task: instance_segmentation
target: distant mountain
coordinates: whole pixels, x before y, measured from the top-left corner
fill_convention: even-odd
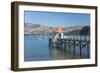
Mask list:
[[[53,28],[49,26],[45,25],[38,24],[34,24],[26,23],[24,27],[24,33],[27,34],[40,35],[45,35],[51,33],[49,32],[53,32]]]
[[[29,34],[36,35],[48,35],[50,33],[54,33],[55,27],[52,27],[47,25],[37,24],[25,23],[24,26],[24,34],[27,35],[31,35]],[[77,33],[82,30],[84,26],[77,25],[77,26],[66,27],[62,27],[62,28],[64,32],[64,34],[73,34],[74,31],[74,34]],[[88,28],[87,27],[87,29],[88,29]]]
[[[84,26],[81,30],[77,29],[79,30],[74,30],[67,33],[69,35],[90,35],[90,27],[88,26]]]
[[[77,25],[76,26],[66,27],[61,28],[65,31],[63,32],[68,32],[76,30],[80,30],[84,27],[83,26]]]

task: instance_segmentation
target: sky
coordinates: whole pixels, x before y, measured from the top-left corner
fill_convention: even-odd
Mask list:
[[[59,26],[57,25],[64,27],[68,27],[72,26],[79,25],[83,26],[90,25],[90,14],[80,13],[71,13],[57,12],[50,12],[36,11],[24,11],[24,22],[27,23],[37,24],[48,25],[54,27]]]

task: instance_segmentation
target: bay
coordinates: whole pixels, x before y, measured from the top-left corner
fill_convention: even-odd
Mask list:
[[[29,35],[25,35],[24,38],[24,61],[37,61],[52,60],[58,60],[73,59],[80,59],[79,55],[80,49],[79,51],[79,47],[76,47],[76,54],[77,55],[73,56],[73,48],[71,49],[71,53],[70,57],[69,54],[68,50],[66,51],[62,49],[53,48],[49,48],[49,38],[46,36],[39,36]],[[87,54],[87,50],[88,49],[84,48],[83,49],[82,55],[83,53],[82,58],[82,59],[91,58],[87,56],[88,52]]]

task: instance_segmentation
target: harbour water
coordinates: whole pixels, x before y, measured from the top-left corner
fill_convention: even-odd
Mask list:
[[[62,49],[53,48],[49,48],[49,40],[47,36],[39,36],[29,35],[25,35],[24,40],[24,61],[37,61],[52,60],[57,60],[72,59],[80,59],[79,54],[80,50],[79,47],[77,47],[75,48],[76,54],[77,55],[73,56],[73,48],[72,48],[70,53],[72,54],[69,56],[68,48],[66,48],[66,51]],[[82,59],[90,58],[91,57],[87,56],[88,52],[87,54],[87,48],[83,48],[82,51],[83,51],[82,54]]]

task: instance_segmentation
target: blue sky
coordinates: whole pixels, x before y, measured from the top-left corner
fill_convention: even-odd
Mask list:
[[[76,25],[83,25],[81,26],[86,25],[90,25],[90,14],[76,13],[69,13],[55,12],[49,12],[35,11],[24,11],[25,21],[25,23],[39,24],[53,26],[54,27],[59,25],[60,26],[64,27],[68,27]]]

